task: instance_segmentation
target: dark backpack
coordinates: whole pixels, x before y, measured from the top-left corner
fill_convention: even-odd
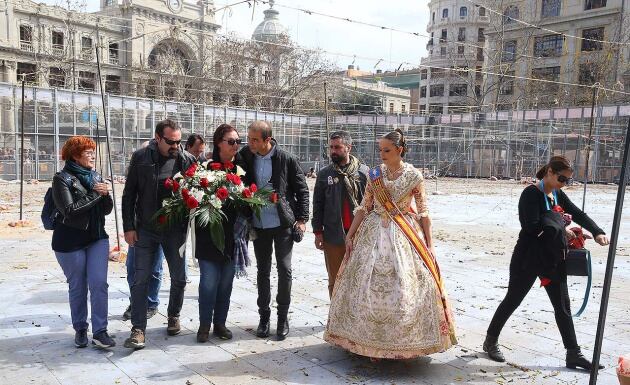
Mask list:
[[[44,200],[44,204],[42,208],[41,215],[41,219],[44,229],[49,230],[54,230],[57,216],[61,214],[59,210],[56,208],[53,197],[52,187],[49,187],[45,195]],[[57,173],[69,181],[70,181],[70,176],[64,171]]]

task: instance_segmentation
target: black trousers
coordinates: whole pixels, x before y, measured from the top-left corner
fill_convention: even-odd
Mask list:
[[[142,229],[138,233],[138,240],[135,245],[135,256],[134,265],[135,275],[133,284],[131,288],[131,320],[134,328],[145,330],[147,322],[146,316],[147,310],[147,293],[148,287],[147,283],[153,271],[158,248],[161,244],[168,265],[171,281],[169,302],[167,311],[169,317],[179,317],[183,302],[186,282],[184,258],[179,255],[179,247],[184,244],[186,236],[185,231],[173,230],[163,234],[156,234]]]
[[[270,280],[270,276],[272,264],[272,254],[275,248],[275,253],[278,276],[278,289],[276,300],[278,307],[278,315],[287,316],[291,298],[292,275],[291,262],[293,245],[292,228],[277,227],[268,229],[255,229],[257,237],[253,242],[255,255],[257,263],[257,284],[258,294],[257,305],[261,314],[270,312],[271,293]]]
[[[510,276],[507,294],[497,309],[487,330],[487,334],[491,336],[498,337],[502,329],[509,318],[519,306],[536,281],[537,273],[522,269],[518,263],[512,262],[510,266]],[[545,289],[553,306],[556,322],[561,335],[565,349],[575,349],[579,347],[576,336],[572,317],[571,316],[570,305],[566,280],[566,275],[562,274],[560,278],[552,280],[552,283],[546,286]],[[564,298],[564,311],[563,308],[563,296]],[[564,266],[558,266],[563,270]]]

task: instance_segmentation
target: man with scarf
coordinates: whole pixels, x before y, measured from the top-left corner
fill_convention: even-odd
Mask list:
[[[338,131],[331,134],[329,144],[331,164],[321,170],[317,175],[314,191],[312,224],[315,235],[315,244],[316,248],[324,251],[325,261],[329,279],[329,294],[331,297],[336,277],[345,253],[345,236],[353,220],[353,211],[362,201],[368,178],[369,168],[350,153],[352,146],[352,139],[347,131]]]

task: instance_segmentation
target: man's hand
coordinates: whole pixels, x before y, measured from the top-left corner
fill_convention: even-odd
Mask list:
[[[305,222],[301,220],[300,220],[298,221],[297,221],[295,226],[300,230],[300,231],[305,232],[306,228]]]
[[[315,236],[315,247],[319,250],[323,250],[323,234],[321,233],[316,233]]]
[[[576,234],[571,230],[570,229],[566,229],[566,235],[568,240],[572,240],[572,239],[576,238]]]
[[[127,231],[124,233],[124,237],[126,242],[129,246],[134,246],[135,244],[138,240],[137,232],[134,230],[129,230],[131,231]]]

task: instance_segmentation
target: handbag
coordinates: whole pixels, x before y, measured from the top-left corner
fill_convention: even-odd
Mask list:
[[[590,274],[590,251],[584,248],[578,249],[569,249],[565,259],[566,271],[567,275],[572,276],[584,276],[588,277]]]
[[[589,250],[584,248],[577,249],[569,249],[565,260],[566,276],[583,276],[587,277],[587,282],[584,297],[581,306],[575,314],[568,314],[569,316],[578,317],[582,314],[586,307],[588,302],[592,281],[591,255]],[[562,303],[563,311],[567,307]],[[565,301],[565,296],[561,296],[563,302]],[[566,285],[566,279],[564,284]]]

